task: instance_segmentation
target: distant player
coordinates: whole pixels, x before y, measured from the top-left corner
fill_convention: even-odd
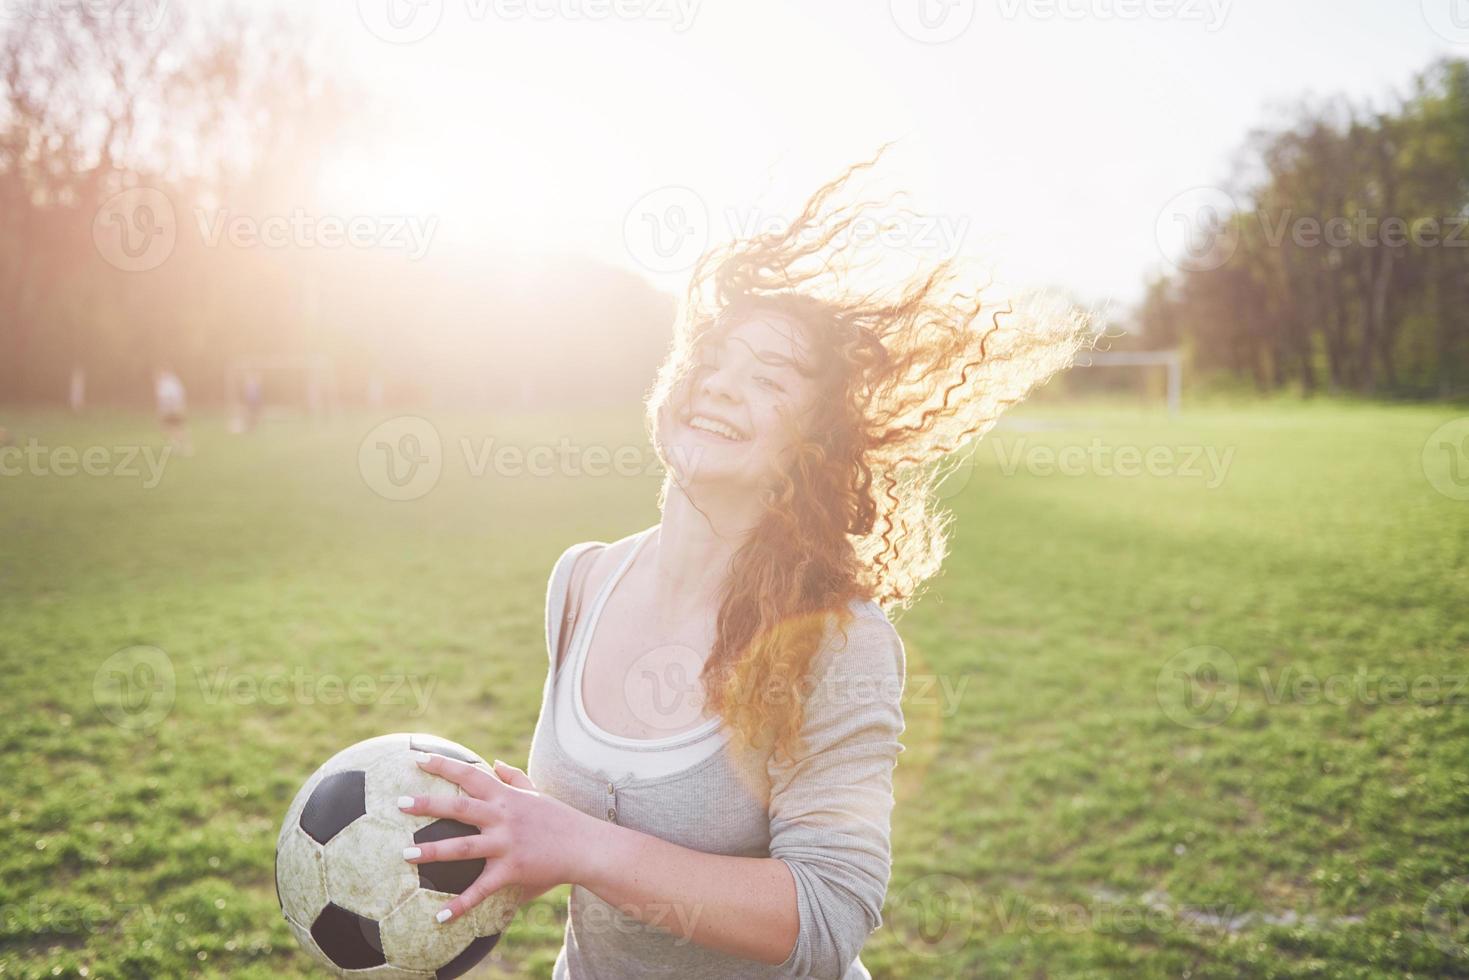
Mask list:
[[[172,446],[183,455],[193,455],[186,417],[186,393],[182,382],[168,367],[161,367],[155,373],[155,399],[160,423]]]
[[[263,389],[260,377],[255,372],[251,372],[246,375],[243,386],[245,407],[245,431],[253,431],[257,425],[260,417],[263,399]]]

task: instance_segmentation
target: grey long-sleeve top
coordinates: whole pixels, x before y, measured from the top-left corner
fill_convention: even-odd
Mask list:
[[[661,977],[695,980],[806,977],[851,980],[870,977],[857,955],[869,934],[879,926],[891,868],[890,833],[893,775],[904,725],[900,701],[905,677],[905,652],[896,631],[876,603],[854,603],[845,635],[832,628],[812,667],[799,754],[792,760],[738,747],[735,738],[708,759],[667,777],[617,780],[568,758],[556,741],[553,719],[556,654],[572,560],[584,551],[606,545],[592,541],[569,549],[554,566],[547,593],[547,635],[550,663],[527,770],[539,789],[587,813],[706,853],[779,859],[788,864],[796,885],[800,932],[786,962],[774,967],[699,946],[668,931],[677,915],[688,921],[698,910],[669,907],[663,927],[631,919],[581,886],[573,886],[565,938],[553,975],[558,980],[619,980]]]

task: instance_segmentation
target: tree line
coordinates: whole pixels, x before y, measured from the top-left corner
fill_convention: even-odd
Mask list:
[[[1150,281],[1137,313],[1143,347],[1185,347],[1197,372],[1228,372],[1260,389],[1418,397],[1460,397],[1469,391],[1469,124],[1469,62],[1448,58],[1415,77],[1409,92],[1382,111],[1340,97],[1297,107],[1284,122],[1249,134],[1228,186],[1187,194],[1159,221],[1185,224],[1187,235],[1173,272]]]
[[[284,12],[264,15],[227,6],[161,4],[157,20],[84,3],[40,17],[16,17],[0,22],[0,403],[65,403],[73,376],[82,374],[89,404],[147,404],[154,370],[166,366],[183,378],[193,402],[224,401],[241,365],[328,361],[338,400],[394,404],[449,403],[546,407],[559,404],[636,404],[669,341],[674,302],[633,274],[574,256],[532,256],[425,239],[410,248],[326,246],[355,232],[354,216],[323,194],[330,156],[347,148],[367,160],[381,132],[375,104],[340,67],[326,60],[311,33]],[[388,243],[432,229],[437,216],[423,215],[406,232],[385,215],[369,230]],[[300,378],[287,369],[264,377],[267,400],[299,397]],[[289,226],[303,214],[313,223],[302,231]]]

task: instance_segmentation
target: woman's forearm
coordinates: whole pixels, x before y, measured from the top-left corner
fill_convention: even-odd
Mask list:
[[[596,821],[597,830],[587,836],[578,883],[626,915],[711,949],[769,964],[783,963],[794,949],[799,930],[795,882],[788,867],[779,859],[734,857],[701,853],[619,825]]]

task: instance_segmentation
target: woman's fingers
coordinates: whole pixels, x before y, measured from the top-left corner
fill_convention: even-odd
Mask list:
[[[482,828],[494,822],[495,809],[483,800],[468,796],[423,795],[398,797],[397,805],[401,811],[411,814],[452,819],[459,822]]]
[[[504,861],[489,861],[480,877],[467,889],[448,903],[435,917],[437,921],[444,922],[459,918],[491,895],[510,884],[509,877]]]
[[[512,766],[500,760],[495,760],[493,766],[494,771],[506,784],[519,789],[534,791],[536,787],[526,773],[518,767]]]
[[[459,785],[472,795],[484,799],[489,798],[489,794],[500,787],[500,781],[481,768],[437,754],[418,752],[416,761],[421,769]]]
[[[497,857],[504,852],[496,840],[488,835],[480,834],[412,845],[406,848],[403,853],[404,859],[410,863],[415,864]]]

